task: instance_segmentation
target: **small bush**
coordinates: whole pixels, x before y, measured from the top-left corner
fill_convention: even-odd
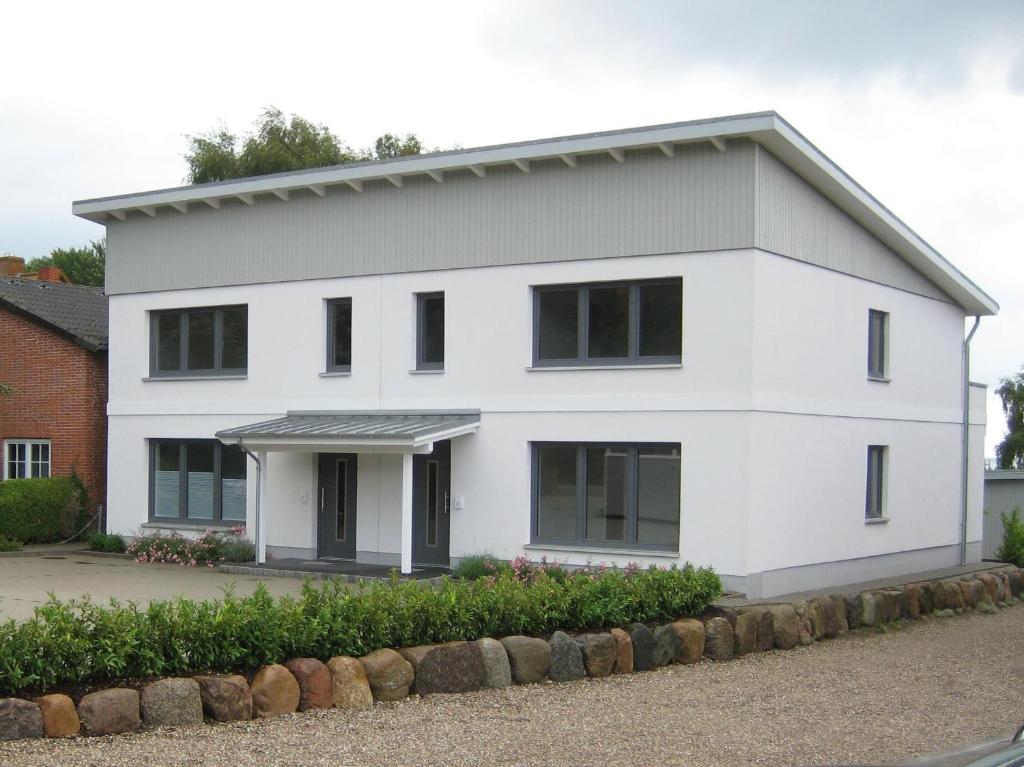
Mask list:
[[[154,601],[143,607],[134,604],[99,606],[86,599],[68,602],[52,600],[37,608],[31,620],[0,623],[0,698],[26,690],[42,691],[59,684],[88,684],[110,679],[243,671],[295,657],[329,658],[337,655],[362,656],[374,650],[518,634],[545,636],[557,630],[590,631],[637,622],[666,621],[699,614],[721,593],[721,583],[714,571],[687,566],[667,569],[584,571],[568,572],[561,582],[542,572],[529,582],[517,579],[509,572],[472,581],[445,580],[438,586],[415,581],[365,584],[354,593],[335,580],[316,585],[307,580],[300,595],[273,598],[262,583],[251,597],[237,597],[228,591],[223,599],[199,602],[182,598],[174,601]]]
[[[184,566],[211,566],[226,559],[225,548],[228,544],[244,544],[245,527],[238,526],[225,531],[206,530],[202,535],[196,538],[187,538],[175,533],[167,535],[157,533],[149,536],[140,536],[127,546],[127,552],[135,556],[139,563],[166,563]],[[231,553],[236,556],[241,555],[241,547],[234,546]],[[246,561],[254,559],[254,548],[251,555]]]
[[[15,539],[0,535],[0,552],[11,552],[20,551],[22,547],[21,542]]]
[[[225,541],[222,548],[222,558],[224,562],[235,563],[246,563],[255,561],[255,545],[250,541],[238,538]]]
[[[16,539],[24,543],[49,543],[64,540],[76,532],[81,513],[80,496],[80,486],[74,479],[66,477],[8,480],[0,483],[0,535]]]
[[[996,552],[996,558],[1002,561],[1011,563],[1019,567],[1024,567],[1024,522],[1020,518],[1020,508],[1015,508],[1008,514],[1003,512],[1001,516],[1004,530],[1002,543]]]
[[[485,553],[465,557],[461,559],[453,572],[454,577],[464,580],[475,580],[491,576],[496,576],[503,569],[507,569],[508,565],[502,562],[492,555]]]
[[[88,538],[88,547],[90,550],[110,553],[125,553],[127,548],[126,544],[122,536],[115,534],[93,533]]]

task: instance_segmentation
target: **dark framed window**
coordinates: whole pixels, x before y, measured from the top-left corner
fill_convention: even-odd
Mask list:
[[[533,366],[671,364],[681,363],[682,329],[682,278],[567,285],[539,286],[534,288],[534,319]]]
[[[549,443],[545,442],[532,445],[533,503],[532,542],[539,543],[609,547],[645,548],[678,551],[680,524],[681,451],[680,444],[641,444]]]
[[[879,445],[869,445],[867,453],[866,504],[865,515],[867,519],[883,519],[885,515],[885,491],[888,447]]]
[[[151,377],[180,377],[218,375],[243,375],[247,373],[247,305],[153,311],[150,318],[151,338]]]
[[[868,320],[868,377],[882,379],[888,379],[888,336],[889,314],[882,311],[870,309]]]
[[[239,447],[225,445],[215,440],[174,440],[150,439],[150,519],[162,520],[194,521],[198,523],[231,525],[244,524],[246,520],[246,457]]]
[[[351,297],[327,300],[327,350],[326,371],[331,372],[351,372],[352,336],[352,304]]]
[[[416,332],[417,370],[444,370],[445,334],[445,296],[443,292],[417,294],[417,327]]]

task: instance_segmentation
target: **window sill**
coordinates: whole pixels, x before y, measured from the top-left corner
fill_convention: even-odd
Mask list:
[[[680,552],[667,551],[660,549],[643,549],[617,548],[580,545],[576,546],[561,544],[554,544],[531,543],[523,546],[526,550],[567,552],[608,555],[652,557],[678,559]]]
[[[209,520],[202,524],[194,521],[180,521],[172,519],[163,520],[157,519],[151,519],[139,526],[144,529],[158,529],[181,530],[196,531],[200,532],[211,529],[228,529],[239,525],[244,526],[246,522],[242,520],[236,521],[223,521]]]
[[[206,381],[237,380],[244,380],[248,378],[247,374],[229,374],[225,375],[207,375],[155,376],[145,377],[141,379],[144,382],[189,381],[193,381],[202,380]]]
[[[632,364],[612,365],[573,365],[527,366],[525,371],[530,372],[565,371],[608,370],[665,369],[680,369],[683,367],[682,363],[676,363]]]
[[[320,378],[341,377],[349,377],[352,375],[351,371],[326,371],[318,374]]]
[[[875,518],[865,518],[865,525],[881,525],[886,524],[890,521],[888,517],[879,517]]]
[[[890,377],[868,375],[867,378],[868,381],[882,383],[890,383],[891,381]]]
[[[411,369],[407,372],[412,375],[440,375],[445,373],[445,371],[442,367],[441,369]]]

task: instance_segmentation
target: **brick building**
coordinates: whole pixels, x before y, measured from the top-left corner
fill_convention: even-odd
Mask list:
[[[0,272],[0,381],[13,391],[0,397],[0,438],[3,450],[3,465],[0,479],[77,474],[84,481],[95,503],[105,502],[106,462],[107,348],[107,299],[102,289],[68,284],[53,275],[4,276]],[[5,262],[3,272],[16,265]]]

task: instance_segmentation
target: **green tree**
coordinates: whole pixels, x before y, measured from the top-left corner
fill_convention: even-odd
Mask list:
[[[12,387],[7,384],[0,383],[0,396],[8,395],[13,394],[14,391]]]
[[[412,133],[403,138],[389,133],[377,138],[374,151],[351,149],[324,125],[317,125],[298,115],[286,116],[276,107],[268,107],[258,116],[253,133],[241,138],[223,126],[205,134],[189,137],[189,147],[185,155],[188,168],[187,183],[195,184],[357,162],[376,158],[382,159],[421,153],[421,141]]]
[[[1018,373],[1010,377],[1002,378],[996,392],[1001,400],[1003,412],[1006,418],[1007,433],[996,449],[999,469],[1024,469],[1024,366]]]
[[[49,256],[32,259],[27,265],[28,271],[36,271],[42,267],[53,266],[59,267],[73,284],[100,287],[104,285],[105,258],[106,242],[104,237],[99,240],[93,241],[87,246],[78,248],[60,248],[52,250]]]

